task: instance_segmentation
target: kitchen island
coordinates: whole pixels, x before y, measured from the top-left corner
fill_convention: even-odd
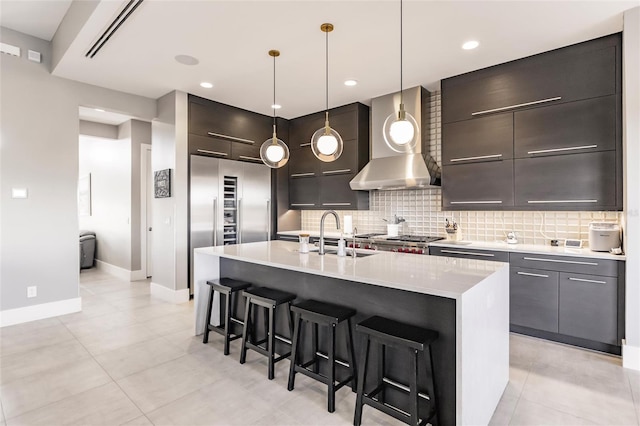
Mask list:
[[[298,300],[313,299],[350,306],[358,311],[355,323],[374,314],[439,331],[439,337],[433,347],[440,424],[487,424],[506,386],[509,377],[509,273],[508,264],[498,262],[380,252],[364,257],[338,257],[332,253],[320,257],[316,252],[300,254],[297,243],[281,241],[264,242],[196,249],[194,253],[194,291],[196,307],[196,335],[204,331],[208,287],[205,281],[223,276],[249,281],[253,284],[292,292],[298,296]],[[401,354],[392,353],[387,356],[389,375],[401,383],[407,372],[407,363]],[[285,318],[280,318],[278,333],[285,334]],[[356,351],[359,351],[359,339],[356,338]],[[214,310],[212,318],[219,318]]]

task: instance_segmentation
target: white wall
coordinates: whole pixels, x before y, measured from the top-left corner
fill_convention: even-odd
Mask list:
[[[91,181],[92,209],[91,216],[79,216],[79,229],[96,231],[96,259],[127,270],[131,270],[131,154],[131,139],[106,139],[80,135],[79,142],[79,178],[91,173]]]
[[[28,48],[41,52],[44,61],[40,64],[28,61],[25,57],[0,56],[0,129],[2,154],[0,161],[0,311],[4,311],[77,298],[79,293],[78,219],[77,206],[79,107],[97,105],[112,111],[125,113],[149,121],[155,116],[156,104],[154,100],[55,77],[50,74],[51,43],[5,28],[0,28],[0,41],[19,46],[24,53]],[[15,187],[28,188],[29,198],[25,200],[11,199],[11,190]],[[38,297],[26,299],[26,286],[38,285]]]
[[[640,370],[640,170],[637,163],[640,158],[640,6],[624,12],[623,51],[623,102],[624,126],[623,130],[625,167],[624,199],[625,205],[625,251],[627,256],[626,269],[626,340],[627,346],[623,348],[623,362],[625,367]]]

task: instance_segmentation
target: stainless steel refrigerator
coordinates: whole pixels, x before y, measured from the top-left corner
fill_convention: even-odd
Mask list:
[[[191,160],[190,181],[190,289],[193,294],[193,249],[203,247],[264,241],[271,239],[271,169],[262,164],[256,164],[192,155]]]

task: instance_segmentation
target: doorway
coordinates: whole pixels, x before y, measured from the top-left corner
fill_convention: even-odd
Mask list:
[[[153,193],[153,177],[151,155],[151,144],[141,144],[141,216],[141,266],[143,273],[146,278],[152,277],[153,273],[152,251],[153,225],[152,215]]]

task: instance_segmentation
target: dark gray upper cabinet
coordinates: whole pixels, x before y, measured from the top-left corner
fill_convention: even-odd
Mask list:
[[[443,165],[450,164],[463,164],[472,162],[498,160],[507,160],[513,158],[513,114],[507,113],[452,123],[444,124],[442,128],[443,137],[446,141],[442,146],[442,159]]]
[[[235,160],[251,162],[261,162],[260,155],[260,145],[272,135],[272,118],[267,116],[194,96],[189,94],[189,140],[190,152],[195,154],[216,156]]]
[[[442,80],[442,122],[446,123],[469,119],[473,117],[494,112],[541,105],[568,102],[618,93],[619,81],[617,64],[620,48],[620,33],[608,36],[477,71]]]
[[[515,205],[517,209],[548,210],[553,210],[559,207],[565,210],[575,210],[616,209],[617,204],[616,177],[616,151],[605,151],[568,155],[560,155],[536,158],[516,159],[514,175],[515,185]]]
[[[513,180],[513,160],[500,161],[453,165],[444,165],[442,171],[442,207],[449,210],[498,210],[514,206]]]
[[[453,168],[453,164],[515,158],[512,179],[515,201],[510,208],[517,210],[622,210],[621,33],[597,39],[454,77],[442,81],[442,97],[443,209],[460,209],[459,205],[449,202],[473,194],[479,201],[495,197],[495,181],[486,179],[493,174],[487,169],[500,163],[491,163],[475,176],[478,182],[471,182],[468,171]],[[471,205],[474,209],[499,210],[510,205],[503,202]],[[493,176],[502,172],[495,170]]]
[[[348,182],[365,166],[369,159],[369,108],[363,104],[355,103],[332,109],[329,113],[330,125],[341,135],[344,145],[342,155],[334,162],[322,162],[314,156],[310,144],[313,133],[325,125],[325,112],[323,111],[291,120],[290,125],[290,139],[291,155],[289,163],[290,191],[290,204],[292,209],[344,209],[348,210],[369,209],[369,191],[352,191]]]
[[[598,151],[616,150],[616,105],[620,104],[616,95],[602,97],[516,112],[514,116],[514,149],[516,158],[523,158],[537,156],[559,155]]]

